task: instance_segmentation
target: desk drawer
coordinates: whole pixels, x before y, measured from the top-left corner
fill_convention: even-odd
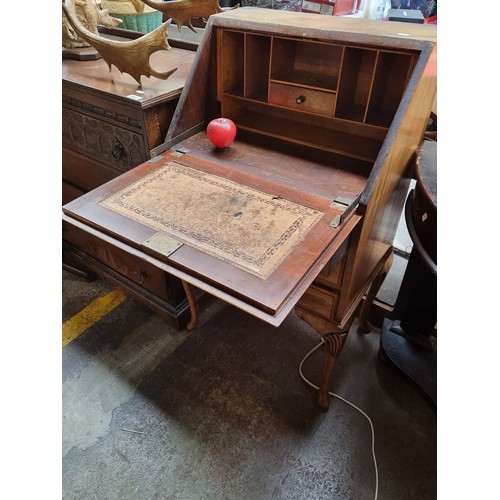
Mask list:
[[[127,278],[137,285],[147,290],[166,301],[172,302],[172,291],[168,285],[166,273],[162,270],[147,262],[139,257],[99,239],[89,233],[84,233],[76,227],[66,223],[63,220],[63,239],[83,252]],[[178,297],[179,303],[184,297]]]
[[[289,85],[270,83],[269,102],[272,104],[283,106],[294,109],[329,116],[333,116],[336,95],[332,93],[325,92]]]
[[[143,134],[100,118],[63,107],[62,114],[62,145],[67,147],[111,166],[124,172],[148,160],[149,157]]]
[[[338,300],[338,294],[336,291],[323,289],[312,284],[306,291],[300,299],[297,304],[299,306],[310,311],[312,311],[321,316],[328,319],[332,318],[335,312]]]
[[[62,176],[63,180],[73,185],[82,191],[87,192],[98,187],[121,174],[122,172],[94,159],[63,146],[62,151]]]

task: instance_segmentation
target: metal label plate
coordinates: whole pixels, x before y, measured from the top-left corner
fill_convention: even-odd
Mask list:
[[[164,233],[158,232],[143,243],[142,247],[148,248],[161,255],[167,257],[181,247],[183,243],[176,239]]]

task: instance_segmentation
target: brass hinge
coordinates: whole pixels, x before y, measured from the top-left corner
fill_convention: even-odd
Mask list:
[[[190,151],[189,149],[182,146],[179,146],[171,148],[178,153],[183,154],[189,153]]]
[[[148,160],[149,163],[155,163],[161,160],[164,160],[164,156],[160,155],[158,155]]]
[[[172,152],[171,153],[172,156],[180,157],[184,155],[185,154],[190,152],[190,150],[182,146],[173,146],[171,149]]]
[[[354,200],[340,196],[336,197],[329,207],[341,211],[341,214],[337,215],[330,223],[329,226],[333,228],[337,228],[347,216],[351,212],[353,211],[358,204],[360,199],[361,193],[356,196]]]

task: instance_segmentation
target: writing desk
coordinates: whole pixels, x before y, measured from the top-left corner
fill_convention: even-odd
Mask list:
[[[242,7],[210,18],[164,143],[152,151],[153,158],[63,207],[64,240],[83,257],[113,270],[115,281],[159,312],[163,311],[156,298],[166,276],[180,278],[187,294],[191,313],[190,329],[197,326],[196,290],[203,290],[277,327],[293,309],[323,337],[327,348],[319,396],[320,407],[329,407],[328,385],[332,368],[342,349],[352,320],[366,293],[375,294],[391,264],[392,245],[414,165],[435,96],[435,27],[358,20]],[[219,152],[208,141],[204,130],[209,120],[218,116],[230,117],[238,127],[237,139],[228,149]]]

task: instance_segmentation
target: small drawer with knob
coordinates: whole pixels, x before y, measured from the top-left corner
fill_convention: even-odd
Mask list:
[[[288,85],[271,82],[269,92],[269,103],[294,109],[327,116],[332,116],[334,111],[336,95],[335,93],[325,92],[292,85]]]
[[[99,237],[82,230],[78,224],[73,224],[71,219],[63,218],[63,240],[95,260],[113,270],[113,272],[126,278],[129,283],[142,288],[165,300],[169,299],[173,292],[169,290],[169,284],[164,271],[145,259],[132,249],[129,251]]]
[[[125,172],[149,159],[149,149],[143,128],[141,115],[134,109],[129,109],[124,106],[112,106],[112,104],[100,99],[75,94],[70,96],[63,96],[62,123],[62,145],[66,148],[113,168],[121,172]]]

